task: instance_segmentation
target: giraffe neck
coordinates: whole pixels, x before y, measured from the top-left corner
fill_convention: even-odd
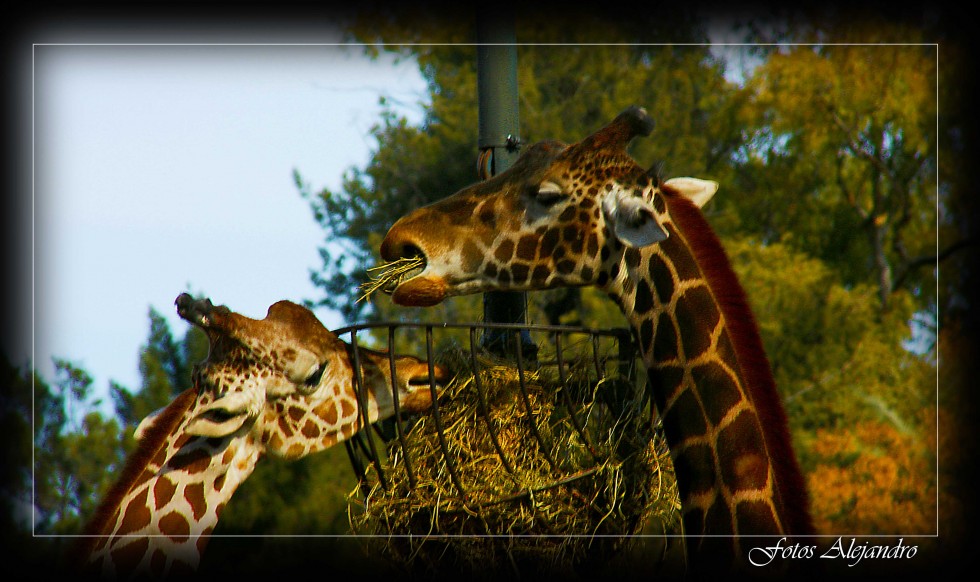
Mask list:
[[[193,572],[197,567],[206,544],[218,521],[221,512],[239,485],[250,475],[262,453],[262,448],[246,430],[221,438],[208,438],[185,434],[184,430],[194,410],[207,403],[208,397],[193,388],[184,392],[156,418],[129,459],[120,479],[106,497],[86,531],[85,546],[80,549],[78,557],[85,562],[85,568],[106,577],[121,578],[148,574],[155,578]]]
[[[643,354],[675,467],[684,515],[685,534],[696,537],[687,543],[693,555],[703,555],[719,564],[727,553],[730,563],[743,560],[747,549],[740,546],[740,537],[749,534],[791,535],[813,532],[806,511],[805,488],[791,448],[785,418],[757,330],[739,284],[715,235],[694,205],[683,199],[666,197],[671,222],[666,225],[670,236],[659,244],[641,250],[628,248],[610,267],[606,291],[617,301],[631,324]]]

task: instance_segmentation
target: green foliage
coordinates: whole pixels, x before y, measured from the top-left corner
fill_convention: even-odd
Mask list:
[[[101,401],[92,396],[92,379],[88,372],[68,360],[55,359],[55,377],[50,384],[39,377],[33,378],[33,467],[34,503],[37,509],[35,528],[38,533],[65,534],[77,533],[92,514],[98,502],[107,491],[135,443],[132,434],[137,424],[150,413],[165,406],[180,391],[190,386],[190,361],[204,357],[208,346],[202,333],[192,329],[181,343],[174,340],[165,319],[151,308],[149,315],[150,327],[147,343],[140,351],[141,390],[135,393],[114,382],[110,383],[109,389],[118,417],[105,417],[100,410]],[[25,424],[30,417],[30,408],[13,415]]]
[[[49,390],[39,379],[32,379],[32,375],[14,367],[4,354],[0,353],[0,373],[7,389],[0,393],[0,426],[4,426],[7,442],[3,449],[6,453],[0,466],[0,503],[4,503],[3,524],[4,531],[19,529],[30,523],[30,513],[28,509],[32,501],[30,493],[33,436],[31,418],[32,408],[42,413],[55,413],[47,406]],[[35,384],[39,397],[34,399]]]
[[[80,528],[85,518],[93,512],[100,496],[107,490],[109,483],[104,477],[118,467],[123,457],[120,442],[120,428],[116,419],[105,419],[96,409],[99,402],[91,398],[91,378],[88,373],[67,360],[55,360],[56,376],[52,386],[39,381],[35,385],[34,476],[35,493],[34,502],[38,509],[36,531],[47,533],[74,533]]]
[[[150,327],[147,342],[140,351],[139,364],[142,386],[136,394],[114,383],[109,388],[117,412],[127,428],[135,428],[141,420],[154,411],[166,406],[178,393],[191,386],[191,368],[194,361],[205,358],[207,351],[207,340],[203,333],[196,328],[190,327],[183,341],[179,342],[175,340],[164,317],[151,307],[149,314]]]
[[[16,556],[21,569],[48,565],[61,548],[57,539],[34,537],[35,491],[40,492],[44,485],[34,486],[35,466],[32,461],[37,453],[35,446],[37,434],[49,436],[56,433],[59,419],[64,419],[64,412],[53,406],[50,387],[32,372],[16,368],[8,360],[6,354],[0,353],[0,373],[6,389],[0,392],[0,425],[4,428],[5,438],[4,455],[0,464],[0,506],[0,541],[7,556]],[[32,424],[32,410],[37,413]],[[35,433],[32,428],[42,429]]]
[[[925,359],[907,350],[902,343],[909,338],[908,320],[915,305],[908,293],[894,295],[892,309],[884,313],[878,310],[874,286],[866,284],[849,287],[843,284],[840,275],[821,261],[794,250],[787,244],[760,245],[744,239],[726,240],[727,250],[752,306],[794,434],[805,441],[809,431],[820,429],[842,430],[864,421],[887,424],[903,434],[922,431],[922,411],[935,404],[937,395],[935,368]],[[807,445],[798,450],[805,467],[810,462]]]
[[[937,150],[936,47],[908,45],[795,46],[772,52],[747,81],[740,116],[749,136],[738,155],[744,163],[735,186],[740,201],[722,201],[722,207],[734,210],[739,219],[736,227],[741,233],[761,236],[765,242],[783,241],[829,263],[850,284],[870,282],[876,285],[880,302],[887,307],[892,293],[900,289],[913,293],[926,307],[935,303],[935,274],[921,267],[921,257],[935,256],[938,197],[943,185],[937,179]],[[885,26],[873,33],[859,26],[859,31],[842,26],[834,31],[843,41],[860,39],[865,42],[915,39]]]
[[[935,367],[927,359],[904,348],[915,303],[910,292],[893,293],[889,310],[881,311],[874,284],[845,285],[842,274],[824,261],[805,255],[786,242],[762,245],[748,239],[725,240],[727,250],[750,301],[787,413],[797,455],[808,479],[814,518],[821,533],[907,533],[932,531],[936,513],[935,410],[938,387]]]
[[[302,196],[310,202],[315,217],[326,233],[325,240],[330,242],[319,250],[325,266],[323,275],[314,274],[314,282],[326,292],[321,304],[340,310],[349,321],[357,318],[365,304],[355,302],[358,285],[366,281],[365,268],[374,264],[381,238],[394,221],[390,218],[437,199],[446,187],[456,189],[472,181],[473,166],[447,165],[441,162],[447,159],[460,159],[469,154],[463,144],[475,142],[475,133],[468,133],[461,128],[472,128],[476,123],[453,126],[432,123],[429,129],[409,128],[403,119],[397,121],[389,111],[382,119],[382,125],[373,127],[372,133],[379,143],[385,144],[370,167],[365,170],[351,170],[345,178],[342,192],[321,191],[315,194],[296,176]]]

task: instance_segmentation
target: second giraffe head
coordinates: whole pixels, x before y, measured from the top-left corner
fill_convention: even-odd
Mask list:
[[[210,392],[212,401],[200,409],[188,425],[187,433],[210,437],[224,437],[256,423],[268,427],[259,438],[271,453],[286,457],[297,457],[344,440],[363,426],[356,394],[353,348],[325,328],[308,309],[288,301],[272,304],[264,320],[252,319],[220,306],[214,306],[209,299],[195,299],[183,293],[176,300],[179,316],[206,332],[210,344],[208,358],[194,367],[194,385]],[[360,374],[365,390],[367,417],[371,422],[393,416],[396,396],[401,410],[409,413],[426,411],[432,404],[430,381],[440,385],[446,381],[446,370],[434,365],[431,380],[427,363],[411,356],[396,356],[391,367],[388,354],[359,347]],[[291,409],[302,410],[305,414],[291,414]],[[269,423],[264,422],[264,415],[275,420]],[[292,430],[286,430],[283,425],[293,425]],[[291,440],[291,434],[303,437]],[[152,423],[152,416],[143,423]]]

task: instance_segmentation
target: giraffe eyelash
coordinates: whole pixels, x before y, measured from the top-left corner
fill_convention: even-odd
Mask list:
[[[558,184],[550,181],[543,181],[536,190],[532,192],[532,198],[537,202],[545,206],[550,206],[564,200],[567,196]]]
[[[305,379],[303,383],[306,387],[310,388],[314,388],[318,386],[322,378],[324,372],[326,368],[326,364],[319,364],[313,372]]]

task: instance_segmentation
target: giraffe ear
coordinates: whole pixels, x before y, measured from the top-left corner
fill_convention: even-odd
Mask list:
[[[668,234],[659,221],[652,205],[640,197],[613,190],[603,198],[602,207],[606,221],[611,227],[618,240],[629,247],[643,247],[663,241],[667,238]]]
[[[664,184],[670,187],[676,191],[683,197],[688,199],[701,209],[713,196],[717,191],[719,187],[718,182],[689,177],[679,177],[667,180]]]
[[[206,407],[190,420],[186,428],[187,434],[209,437],[223,437],[231,434],[241,428],[250,417],[249,408],[249,399],[244,393],[232,393],[217,400]]]

